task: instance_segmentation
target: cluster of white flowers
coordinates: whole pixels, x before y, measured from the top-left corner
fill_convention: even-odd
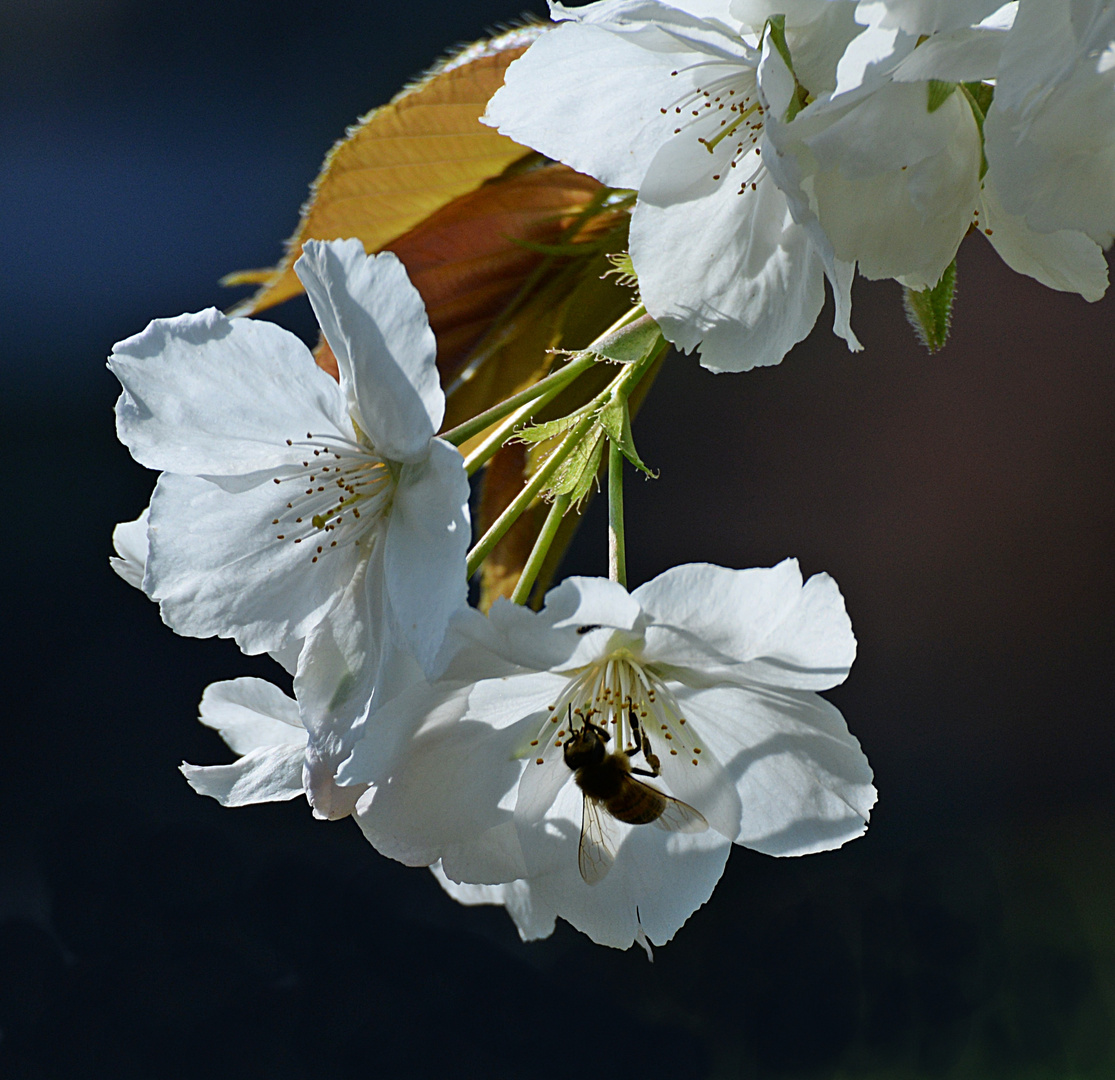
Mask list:
[[[552,488],[553,509],[513,596],[482,614],[467,603],[467,581],[505,529],[566,462],[607,436],[610,468],[631,454],[626,396],[661,352],[648,347],[567,420],[548,463],[470,553],[469,465],[458,448],[466,434],[441,431],[445,406],[426,309],[398,258],[351,241],[307,242],[296,267],[340,373],[333,379],[298,338],[269,323],[208,312],[159,321],[116,346],[108,364],[122,384],[117,432],[139,463],[162,472],[144,515],[117,528],[115,569],[159,604],[164,621],[181,635],[232,637],[246,654],[268,653],[293,675],[294,698],[254,677],[209,686],[199,712],[240,757],[232,765],[182,766],[191,786],[228,806],[305,797],[319,819],[353,816],[380,853],[432,869],[462,903],[504,903],[525,939],[548,935],[558,915],[605,945],[663,944],[711,894],[733,842],[779,857],[833,849],[864,832],[876,795],[866,758],[835,707],[818,695],[846,678],[856,647],[840,591],[826,574],[804,581],[793,559],[764,570],[679,565],[629,593],[623,568],[621,516],[612,511],[612,579],[567,578],[536,612],[523,604],[570,498]],[[603,0],[579,9],[551,5],[557,23],[512,65],[485,118],[517,141],[616,188],[636,191],[629,245],[642,303],[666,339],[719,372],[777,363],[817,320],[828,278],[836,300],[836,330],[854,349],[849,294],[855,272],[922,290],[936,285],[974,225],[1015,269],[1093,300],[1107,287],[1103,251],[1115,230],[1115,9],[1093,0],[751,0]],[[530,409],[518,396],[464,428],[514,438]],[[554,375],[564,387],[599,362],[591,347]],[[598,341],[646,334],[640,307]]]
[[[550,4],[559,25],[512,66],[486,117],[505,134],[614,186],[638,190],[629,247],[644,303],[669,340],[686,352],[698,346],[704,366],[719,372],[777,363],[811,330],[822,307],[825,276],[834,291],[837,334],[859,349],[850,325],[852,277],[892,278],[917,291],[936,285],[971,227],[985,234],[1009,266],[1052,287],[1098,300],[1107,287],[1104,254],[1115,230],[1115,8],[1102,0],[814,0],[604,0],[576,9]]]

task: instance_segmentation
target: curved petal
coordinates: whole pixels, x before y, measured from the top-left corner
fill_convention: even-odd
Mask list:
[[[975,25],[1004,5],[1004,0],[859,0],[856,16],[858,22],[897,28],[914,35],[927,35]]]
[[[1108,5],[1057,0],[1032,0],[1019,6],[1018,15],[1005,43],[995,93],[984,127],[986,156],[1005,211],[1023,218],[1039,232],[1081,231],[1105,248],[1115,235],[1115,27],[1115,10]]]
[[[210,684],[204,691],[199,707],[199,719],[201,723],[217,731],[231,749],[241,755],[259,748],[294,743],[304,748],[306,736],[299,715],[297,702],[271,683],[255,677],[244,677]]]
[[[402,467],[388,520],[384,548],[385,591],[400,633],[428,675],[434,675],[435,664],[451,615],[466,604],[467,596],[466,556],[470,540],[469,482],[460,453],[449,444],[437,438],[430,443],[426,459]]]
[[[1031,277],[1050,288],[1077,293],[1090,302],[1098,301],[1105,293],[1108,282],[1108,267],[1102,249],[1084,233],[1068,230],[1040,233],[1030,228],[1024,218],[1009,214],[1003,209],[994,183],[995,179],[990,170],[985,177],[979,229],[993,245],[1000,256],[1013,270]]]
[[[503,600],[497,601],[490,610],[488,621],[504,642],[496,649],[500,654],[526,668],[560,670],[569,670],[597,660],[608,648],[619,647],[620,639],[634,643],[640,640],[642,612],[624,587],[602,578],[573,577],[566,579],[546,594],[543,609],[537,613]]]
[[[951,261],[970,224],[979,193],[980,135],[968,104],[956,93],[931,114],[926,107],[926,83],[892,83],[882,86],[813,135],[801,140],[799,153],[812,155],[810,203],[839,261],[856,262],[860,273],[869,278],[900,277],[914,289],[934,286]],[[791,124],[780,128],[791,139],[796,125],[809,123],[808,109]]]
[[[798,855],[835,848],[863,833],[877,796],[867,760],[836,707],[815,694],[771,689],[725,687],[677,693],[692,727],[692,737],[701,739],[707,752],[718,759],[736,787],[742,808],[736,842],[771,855]],[[684,799],[684,786],[672,785]]]
[[[273,485],[264,483],[242,492],[231,493],[203,478],[165,473],[159,478],[151,504],[149,524],[149,554],[144,590],[159,603],[164,621],[181,635],[233,637],[247,654],[281,650],[306,634],[334,604],[354,574],[362,553],[355,547],[340,548],[313,564],[311,547],[277,539],[271,522],[280,510]]]
[[[546,906],[533,892],[529,882],[522,879],[498,885],[479,885],[458,883],[447,876],[440,863],[435,863],[429,867],[435,878],[447,894],[463,905],[470,906],[489,904],[504,906],[514,922],[523,941],[539,940],[551,935],[555,927],[556,912]]]
[[[466,718],[470,688],[420,685],[400,695],[369,721],[367,732],[338,774],[342,782],[361,779],[373,784],[357,805],[357,819],[366,837],[382,854],[410,865],[427,865],[444,856],[453,857],[455,876],[472,880],[510,880],[522,874],[522,866],[516,850],[505,850],[502,861],[490,844],[500,825],[511,822],[510,799],[524,765],[512,755],[514,747],[523,737],[515,726],[500,731],[485,721]]]
[[[147,558],[148,543],[147,534],[149,507],[134,521],[118,523],[113,532],[113,544],[117,555],[109,559],[110,565],[117,574],[131,585],[142,590]]]
[[[932,38],[917,48],[895,67],[892,76],[897,82],[908,82],[933,79],[955,82],[973,82],[991,78],[997,69],[1005,40],[1005,33],[999,29],[984,29],[973,26],[955,30]]]
[[[657,622],[646,631],[645,659],[670,671],[689,686],[708,686],[723,683],[746,685],[758,683],[785,688],[820,690],[837,685],[847,677],[857,647],[842,597],[834,580],[826,574],[813,575],[803,587],[796,560],[787,560],[772,569],[727,570],[704,563],[674,567],[638,590],[635,595]]]
[[[774,567],[736,570],[705,563],[692,563],[672,567],[635,590],[632,596],[654,623],[681,628],[691,633],[711,650],[737,660],[753,659],[761,644],[796,602],[802,590],[802,576],[796,559],[785,559]]]
[[[150,468],[192,474],[236,475],[270,468],[288,458],[286,439],[301,439],[307,434],[344,434],[345,412],[337,384],[317,366],[305,345],[296,336],[267,321],[226,317],[213,308],[198,314],[153,321],[144,331],[115,345],[107,364],[125,388],[116,405],[117,433],[137,461]]]
[[[425,455],[429,441],[443,422],[444,400],[435,363],[436,344],[422,300],[396,256],[389,252],[367,256],[359,240],[329,242],[307,241],[294,268],[305,288],[325,337],[337,359],[341,386],[351,413],[378,452],[396,462],[416,461]]]
[[[542,35],[525,54],[509,66],[503,87],[490,100],[484,120],[503,134],[616,188],[639,188],[654,155],[676,126],[675,111],[691,98],[708,73],[694,62],[700,58],[660,27],[640,20],[634,26],[605,21],[609,12],[592,22],[568,22]],[[664,20],[694,21],[675,9],[655,4],[643,5]]]
[[[251,751],[232,764],[221,766],[199,766],[183,763],[179,768],[197,793],[212,797],[225,806],[247,805],[265,802],[289,800],[303,794],[302,771],[306,745],[300,740],[297,744],[273,745]]]
[[[672,171],[675,146],[670,143],[654,162],[631,219],[630,248],[645,305],[670,340],[686,353],[699,345],[702,366],[714,371],[740,371],[777,363],[812,330],[824,300],[822,266],[803,229],[793,221],[781,190],[761,175],[755,188],[741,189],[726,165],[722,173],[709,173],[684,200],[664,197],[654,180]]]
[[[640,926],[655,945],[666,944],[694,910],[707,901],[723,871],[731,843],[713,829],[698,833],[667,832],[649,825],[631,826],[607,817],[607,827],[615,845],[615,861],[604,878],[589,886],[580,876],[578,865],[582,796],[566,769],[566,782],[543,819],[535,818],[536,802],[544,802],[553,778],[543,778],[538,770],[541,787],[532,791],[527,779],[535,771],[529,768],[521,785],[516,817],[525,862],[529,869],[530,894],[598,943],[625,949],[635,942]]]
[[[337,604],[312,630],[301,653],[294,683],[302,722],[310,734],[307,750],[306,788],[316,815],[333,817],[351,814],[360,791],[339,791],[335,773],[364,735],[366,720],[386,703],[422,678],[417,664],[392,636],[387,628],[381,550],[382,544],[377,544],[368,561],[361,567]]]

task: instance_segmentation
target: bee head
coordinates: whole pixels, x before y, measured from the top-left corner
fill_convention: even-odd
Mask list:
[[[603,762],[607,754],[605,743],[609,740],[610,736],[608,732],[589,721],[584,721],[579,730],[572,730],[572,716],[570,712],[570,734],[563,746],[563,754],[566,765],[573,770],[598,765]]]

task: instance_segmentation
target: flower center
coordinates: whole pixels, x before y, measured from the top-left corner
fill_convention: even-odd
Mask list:
[[[749,187],[755,191],[763,169],[758,142],[762,133],[764,109],[757,96],[753,74],[735,68],[730,73],[712,81],[705,87],[700,86],[659,111],[664,115],[673,112],[680,125],[673,130],[677,136],[688,127],[704,133],[696,136],[696,141],[710,155],[718,159],[713,164],[712,180],[720,181],[727,171],[741,169],[739,195]],[[727,144],[727,153],[716,154],[722,144]],[[670,76],[677,76],[680,71],[674,70]]]
[[[307,432],[306,441],[287,440],[287,445],[305,450],[306,458],[285,475],[274,479],[287,500],[272,525],[277,527],[276,540],[309,545],[312,564],[328,551],[351,544],[358,544],[375,526],[389,508],[396,484],[388,465],[369,447],[360,442],[332,434],[327,441]]]
[[[694,743],[675,696],[653,669],[638,662],[623,650],[588,665],[575,673],[553,705],[548,706],[549,715],[530,748],[541,747],[536,763],[541,765],[549,755],[558,751],[566,738],[589,722],[612,734],[614,741],[609,748],[611,752],[624,751],[631,757],[642,755],[642,764],[657,775],[660,767],[659,753],[667,752],[672,756],[686,756],[694,766],[699,765],[702,749]]]

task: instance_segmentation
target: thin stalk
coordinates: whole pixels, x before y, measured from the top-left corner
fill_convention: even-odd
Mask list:
[[[589,413],[572,429],[539,470],[505,509],[468,554],[467,563],[467,577],[471,578],[485,558],[489,555],[511,526],[545,486],[556,471],[577,446],[595,421],[595,415]]]
[[[470,579],[508,530],[546,486],[557,470],[582,442],[585,436],[599,421],[599,412],[611,401],[619,400],[625,402],[643,377],[653,366],[666,345],[663,340],[661,345],[641,360],[627,365],[604,389],[582,408],[584,416],[566,435],[544,463],[469,552],[467,559],[467,575]],[[494,453],[499,445],[490,437],[465,461],[466,467],[488,446],[492,446],[488,456]],[[517,422],[517,415],[535,406],[535,403],[528,403],[501,424],[501,430]]]
[[[603,332],[574,360],[552,376],[547,376],[547,380],[567,373],[577,364],[585,363],[570,375],[566,383],[557,378],[544,393],[528,401],[513,412],[465,458],[466,473],[471,476],[493,456],[507,440],[515,429],[533,410],[542,408],[557,396],[565,386],[595,362],[593,347],[602,340],[616,334],[645,313],[643,307],[639,305],[630,309]]]
[[[552,388],[543,394],[521,406],[512,413],[481,442],[465,459],[466,474],[470,476],[480,469],[507,441],[517,427],[530,416],[534,410],[542,408],[561,392],[566,384]]]
[[[623,455],[618,445],[613,441],[609,441],[608,478],[608,553],[609,579],[627,588],[627,581],[623,504]]]
[[[556,535],[570,503],[570,494],[561,494],[554,500],[542,529],[534,544],[510,598],[513,603],[522,604],[526,603],[552,543]]]
[[[531,402],[547,393],[554,386],[562,388],[596,362],[593,354],[585,354],[575,358],[569,363],[516,394],[439,436],[455,446],[459,446],[523,405]]]

